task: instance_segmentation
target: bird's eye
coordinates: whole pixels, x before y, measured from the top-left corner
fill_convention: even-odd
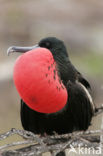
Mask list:
[[[50,48],[51,45],[50,42],[46,42],[45,44],[47,48]]]
[[[49,42],[42,42],[41,44],[40,42],[40,47],[42,47],[50,49],[51,47],[51,43]]]

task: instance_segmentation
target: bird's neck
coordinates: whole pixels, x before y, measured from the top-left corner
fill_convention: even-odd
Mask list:
[[[64,85],[66,86],[66,85],[69,79],[71,82],[74,82],[76,78],[75,69],[71,62],[70,63],[69,57],[63,57],[63,55],[60,59],[60,55],[58,59],[58,57],[56,58],[57,62],[56,60],[57,64],[59,73],[59,75]]]

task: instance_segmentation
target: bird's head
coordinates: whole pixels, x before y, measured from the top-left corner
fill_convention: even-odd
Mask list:
[[[47,37],[49,38],[45,38],[40,41],[38,45],[41,47],[42,47],[46,48],[50,50],[55,60],[56,60],[57,57],[61,56],[61,58],[64,57],[68,57],[67,51],[63,41],[60,40],[54,37]]]
[[[19,47],[13,46],[9,48],[7,53],[9,54],[12,52],[19,52],[23,53],[17,60],[14,67],[14,72],[13,76],[15,85],[18,91],[20,96],[27,105],[32,109],[39,112],[44,113],[52,113],[56,112],[60,110],[66,105],[67,101],[67,91],[65,87],[60,78],[59,72],[60,72],[59,68],[59,64],[63,63],[64,58],[68,57],[68,55],[64,43],[60,40],[54,37],[49,37],[41,40],[36,46],[28,47]]]
[[[17,52],[24,53],[34,49],[41,48],[45,48],[49,50],[52,54],[54,58],[54,59],[58,65],[62,63],[65,63],[63,62],[67,59],[65,58],[68,58],[68,55],[66,47],[64,44],[64,42],[60,40],[55,37],[46,37],[48,38],[44,38],[39,41],[39,43],[33,46],[29,47],[24,47],[12,46],[9,48],[8,49],[7,54],[9,55],[10,53]]]

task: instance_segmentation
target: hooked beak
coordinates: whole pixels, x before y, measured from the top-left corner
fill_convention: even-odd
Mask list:
[[[7,55],[9,55],[11,53],[17,52],[24,53],[33,49],[39,48],[39,45],[34,45],[36,46],[27,47],[23,47],[13,46],[9,47],[7,51]]]

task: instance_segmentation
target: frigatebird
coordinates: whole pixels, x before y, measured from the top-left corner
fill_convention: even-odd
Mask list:
[[[59,134],[69,133],[74,131],[83,130],[87,130],[91,122],[95,109],[94,103],[91,94],[91,87],[89,83],[82,75],[74,66],[71,62],[64,42],[60,40],[55,37],[48,37],[41,40],[36,46],[28,47],[21,47],[13,46],[8,49],[8,55],[12,52],[20,52],[24,54],[20,55],[15,64],[13,76],[15,85],[19,94],[21,98],[21,110],[20,112],[22,125],[24,129],[32,132],[36,134],[43,134],[45,133],[51,135],[55,132]]]

